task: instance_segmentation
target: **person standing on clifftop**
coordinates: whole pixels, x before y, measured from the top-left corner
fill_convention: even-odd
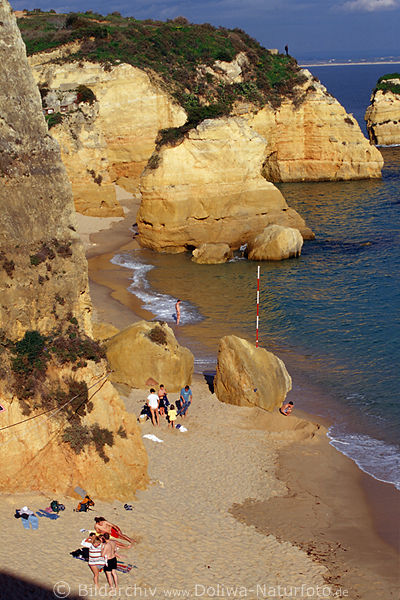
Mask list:
[[[290,55],[288,53],[288,45],[285,45],[285,50],[286,56]]]
[[[176,324],[179,324],[181,315],[181,311],[180,306],[181,301],[182,300],[178,299],[175,305],[176,315]]]

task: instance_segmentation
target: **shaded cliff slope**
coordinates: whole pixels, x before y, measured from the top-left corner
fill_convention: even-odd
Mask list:
[[[107,367],[101,348],[91,339],[90,302],[88,290],[87,265],[82,244],[74,226],[74,211],[71,190],[56,141],[49,135],[41,109],[40,95],[33,79],[22,40],[9,4],[1,0],[0,5],[0,341],[0,395],[3,408],[0,435],[3,458],[0,474],[0,490],[17,491],[36,489],[45,492],[66,493],[76,485],[84,485],[97,497],[123,499],[145,485],[147,478],[147,460],[134,417],[126,413],[123,403],[107,378]]]

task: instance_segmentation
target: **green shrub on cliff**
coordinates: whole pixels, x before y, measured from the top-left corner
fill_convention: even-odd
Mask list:
[[[376,86],[376,90],[381,90],[384,92],[391,92],[396,94],[400,94],[400,84],[390,80],[396,80],[400,81],[400,73],[392,73],[390,74],[386,74],[380,77]]]
[[[267,103],[278,106],[284,97],[299,100],[300,95],[296,86],[305,80],[296,62],[292,57],[281,54],[272,54],[240,29],[229,30],[221,27],[216,28],[208,24],[190,24],[183,16],[166,22],[148,20],[140,21],[130,17],[124,18],[115,12],[105,17],[92,13],[71,13],[67,15],[56,15],[47,13],[31,14],[18,22],[29,54],[76,40],[82,40],[81,48],[75,53],[60,61],[88,61],[99,62],[107,69],[122,62],[147,70],[150,76],[155,75],[188,113],[188,124],[194,126],[202,120],[229,114],[235,102],[240,101],[259,107]],[[248,59],[241,82],[230,84],[225,82],[220,68],[215,65],[215,61],[231,61],[240,53],[244,53]],[[171,132],[169,137],[180,136],[184,131]]]

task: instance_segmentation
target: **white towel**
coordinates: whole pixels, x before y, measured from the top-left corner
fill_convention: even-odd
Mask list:
[[[159,439],[158,437],[152,434],[146,434],[142,436],[144,437],[142,438],[146,438],[151,440],[155,442],[163,443],[163,440]]]

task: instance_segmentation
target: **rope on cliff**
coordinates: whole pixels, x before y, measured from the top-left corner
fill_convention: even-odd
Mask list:
[[[83,392],[79,393],[70,399],[60,407],[54,410],[53,408],[46,410],[41,413],[37,414],[15,423],[8,425],[4,427],[0,428],[0,432],[9,429],[18,425],[23,424],[46,414],[52,412],[47,419],[48,420],[60,411],[74,400],[83,394]],[[103,382],[99,389],[94,392],[90,398],[91,399],[103,386],[111,371],[107,371],[106,375],[102,377],[88,388],[88,391],[97,385],[101,382]],[[44,424],[42,422],[39,426]]]

